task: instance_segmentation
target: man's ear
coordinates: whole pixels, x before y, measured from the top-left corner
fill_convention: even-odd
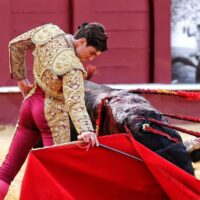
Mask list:
[[[87,46],[87,42],[86,38],[80,38],[80,42],[81,44],[85,44],[85,46]]]

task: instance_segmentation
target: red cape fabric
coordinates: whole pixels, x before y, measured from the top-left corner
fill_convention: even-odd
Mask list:
[[[22,185],[20,199],[23,200],[55,200],[59,199],[76,200],[123,200],[121,199],[131,200],[135,199],[140,200],[163,200],[167,199],[178,200],[183,200],[200,199],[200,181],[194,177],[169,162],[148,149],[128,135],[122,134],[104,136],[99,138],[100,143],[127,153],[142,159],[141,161],[102,147],[98,147],[92,148],[87,151],[76,144],[66,145],[35,150],[30,153],[27,166]]]

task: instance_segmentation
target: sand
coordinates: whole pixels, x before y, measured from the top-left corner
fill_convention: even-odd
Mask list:
[[[1,164],[5,157],[11,142],[15,128],[14,126],[4,125],[0,125],[0,162]],[[6,200],[18,200],[20,192],[21,184],[24,172],[26,166],[26,162],[21,169],[17,176],[13,182],[11,186],[8,194],[6,198]],[[186,128],[199,131],[200,129],[200,125],[192,125],[189,124],[185,125],[181,125],[181,126]],[[198,179],[200,179],[200,162],[196,164],[194,164],[195,171],[195,174]],[[187,139],[190,137],[184,134],[183,137],[183,139]]]

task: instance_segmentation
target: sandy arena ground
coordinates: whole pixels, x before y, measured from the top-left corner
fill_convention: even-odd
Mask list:
[[[8,150],[11,140],[13,136],[13,133],[15,129],[16,128],[12,126],[8,126],[0,125],[0,164],[1,164]],[[21,183],[23,176],[25,168],[26,163],[25,163],[22,168],[13,182],[11,186],[8,194],[6,200],[18,200],[20,191]],[[200,125],[180,125],[183,127],[194,130],[199,131],[200,131]],[[200,179],[200,162],[196,164],[194,164],[195,172],[197,178]],[[184,140],[190,138],[184,134],[183,138]]]

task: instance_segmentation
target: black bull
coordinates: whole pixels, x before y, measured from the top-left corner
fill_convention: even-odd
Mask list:
[[[192,163],[190,156],[182,142],[180,135],[175,131],[166,127],[154,124],[145,119],[149,118],[158,120],[162,122],[167,122],[165,118],[156,109],[152,107],[148,101],[139,95],[129,92],[125,90],[121,90],[113,89],[104,85],[100,85],[89,81],[85,81],[85,95],[86,105],[94,127],[95,127],[98,114],[98,106],[101,102],[101,100],[107,97],[110,97],[102,111],[102,121],[99,134],[100,135],[123,133],[129,129],[135,139],[147,147],[181,168],[191,174],[194,174]],[[165,133],[170,137],[179,141],[177,143],[165,136],[160,135],[149,132],[143,129],[145,123],[151,127],[161,132]],[[72,140],[76,140],[76,131],[72,124],[71,127]]]

